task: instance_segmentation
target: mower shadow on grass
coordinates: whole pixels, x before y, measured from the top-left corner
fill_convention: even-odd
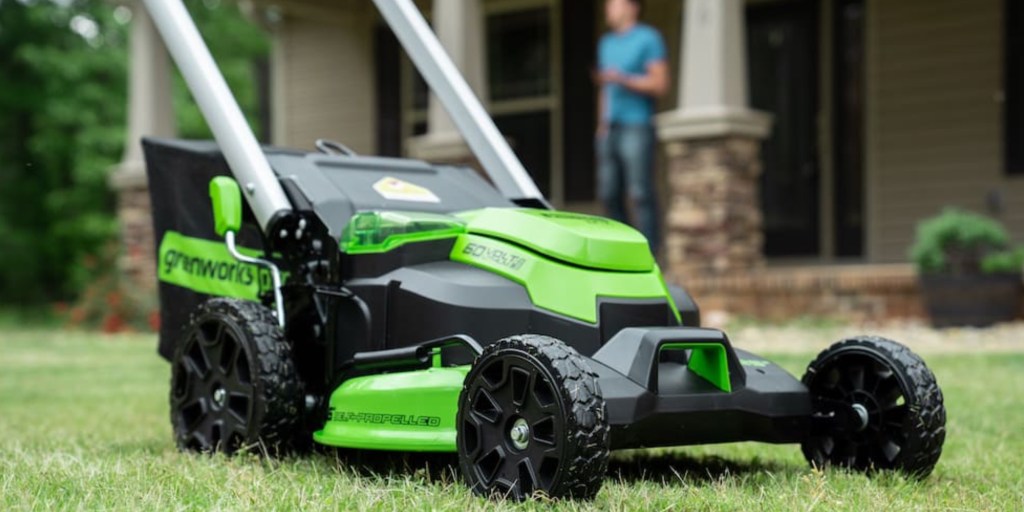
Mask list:
[[[459,468],[457,455],[453,453],[429,453],[377,451],[348,449],[335,449],[317,446],[316,451],[337,467],[354,473],[362,477],[375,478],[394,476],[405,476],[421,478],[430,482],[454,482],[459,480]]]
[[[623,482],[628,484],[646,482],[664,485],[701,485],[747,474],[789,472],[794,470],[794,466],[755,458],[743,461],[714,456],[691,456],[678,452],[651,453],[641,452],[629,452],[611,458],[606,479]],[[431,482],[453,482],[459,479],[458,458],[453,454],[413,453],[324,449],[318,451],[328,460],[345,469],[363,477],[374,478],[394,476],[415,476]]]
[[[726,478],[756,473],[774,473],[791,471],[793,467],[789,465],[758,459],[739,461],[716,456],[702,456],[696,457],[678,452],[651,453],[643,452],[634,452],[617,456],[613,455],[609,462],[608,478],[628,483],[650,482],[664,485],[685,484],[699,485],[717,481]]]

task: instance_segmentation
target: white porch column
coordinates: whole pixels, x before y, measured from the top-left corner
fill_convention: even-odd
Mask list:
[[[176,129],[171,90],[171,70],[168,55],[152,21],[142,6],[133,3],[129,80],[128,120],[127,135],[123,157],[110,176],[110,184],[118,193],[118,214],[123,248],[120,264],[122,272],[138,287],[144,290],[154,290],[156,285],[155,251],[148,189],[141,143],[142,136],[170,137],[175,135]]]
[[[142,6],[133,4],[129,75],[128,135],[122,160],[111,179],[115,187],[127,180],[145,180],[145,169],[140,139],[145,136],[172,137],[177,132],[172,101],[170,62],[162,41],[150,17]]]
[[[688,139],[732,135],[742,135],[763,138],[769,134],[771,117],[767,114],[750,109],[747,76],[746,32],[743,0],[687,0],[683,18],[683,44],[681,73],[678,80],[680,104],[677,109],[663,114],[658,119],[660,137],[664,139]]]
[[[672,195],[667,211],[666,247],[669,272],[678,279],[693,276],[749,270],[762,265],[762,218],[759,204],[760,142],[770,131],[771,116],[750,109],[747,82],[746,31],[743,0],[687,0],[683,17],[684,29],[681,74],[678,80],[680,104],[677,109],[660,115],[656,123],[667,154],[669,183]]]
[[[440,41],[473,90],[486,106],[489,95],[487,88],[485,54],[485,22],[481,0],[433,0],[432,25]],[[432,94],[429,99],[428,114],[428,133],[410,140],[409,148],[410,156],[427,160],[465,163],[472,159],[472,153],[438,99]]]

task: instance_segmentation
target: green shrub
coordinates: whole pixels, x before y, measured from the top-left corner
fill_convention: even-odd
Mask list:
[[[1024,259],[1024,247],[1016,249],[1011,248],[1010,238],[1005,229],[998,221],[985,216],[953,208],[949,208],[936,216],[925,220],[918,224],[915,241],[910,251],[910,257],[921,273],[962,274],[997,273],[1009,273],[1020,272]]]
[[[1014,250],[1008,250],[997,252],[986,257],[982,262],[981,271],[987,274],[1012,273],[1020,273],[1024,267],[1024,245]]]

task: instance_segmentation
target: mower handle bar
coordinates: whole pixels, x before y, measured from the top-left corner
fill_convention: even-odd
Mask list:
[[[434,94],[438,98],[480,163],[499,191],[509,199],[529,200],[533,199],[543,203],[544,199],[538,188],[488,114],[412,0],[374,0],[375,5]]]
[[[244,195],[262,229],[267,232],[275,218],[291,211],[292,207],[263,152],[187,10],[181,0],[142,0],[172,57],[176,63],[213,134],[234,176],[240,184]]]
[[[276,219],[291,212],[292,206],[193,21],[181,0],[142,0],[196,101],[260,226],[266,234]],[[499,191],[510,199],[544,201],[543,196],[445,50],[412,0],[374,0],[375,5],[455,124]]]

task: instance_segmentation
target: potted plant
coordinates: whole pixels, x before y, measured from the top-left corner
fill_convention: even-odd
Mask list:
[[[917,267],[925,306],[933,324],[938,327],[967,326],[985,326],[1013,320],[1021,313],[1024,290],[1022,283],[1022,268],[1024,264],[1024,246],[1014,248],[1004,227],[997,221],[982,215],[951,208],[919,224],[910,255]]]

